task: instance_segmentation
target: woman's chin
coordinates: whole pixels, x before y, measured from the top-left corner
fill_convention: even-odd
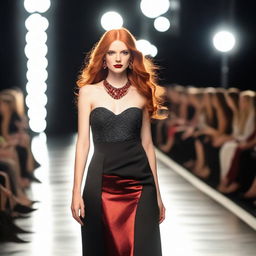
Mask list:
[[[120,68],[122,69],[113,69],[115,70],[109,69],[109,71],[116,74],[120,74],[126,72],[126,69]]]

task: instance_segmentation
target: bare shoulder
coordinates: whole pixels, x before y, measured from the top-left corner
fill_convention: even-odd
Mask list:
[[[92,97],[94,93],[95,94],[96,93],[99,87],[99,83],[94,83],[96,84],[88,84],[80,88],[79,93],[81,93],[81,96],[88,97]]]
[[[81,90],[81,94],[83,101],[86,101],[90,103],[90,108],[92,108],[95,104],[95,102],[101,102],[102,100],[102,95],[101,91],[102,89],[101,82],[97,82],[99,83],[92,84],[88,84],[79,89]]]
[[[136,99],[137,102],[140,103],[141,106],[143,106],[143,109],[147,103],[147,98],[134,86],[131,87],[132,91],[132,95],[134,99]]]

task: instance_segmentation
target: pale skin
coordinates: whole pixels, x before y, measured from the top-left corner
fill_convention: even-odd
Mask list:
[[[135,86],[131,85],[126,95],[117,100],[112,98],[105,90],[103,86],[103,80],[98,83],[84,86],[80,89],[78,99],[78,133],[76,145],[75,161],[71,208],[73,218],[79,223],[83,225],[81,218],[86,218],[86,210],[81,193],[81,186],[90,146],[90,131],[89,122],[90,112],[95,108],[101,106],[105,107],[112,111],[113,113],[118,114],[130,107],[138,107],[143,109],[143,116],[141,132],[141,137],[142,145],[146,153],[152,172],[156,186],[157,194],[157,200],[160,212],[159,217],[159,224],[162,223],[165,218],[165,208],[161,197],[158,180],[157,171],[156,158],[152,139],[149,115],[145,108],[146,100],[143,95],[140,94]],[[105,56],[105,60],[108,71],[107,80],[109,83],[116,87],[123,87],[127,81],[127,74],[126,70],[131,62],[132,61],[130,52],[125,44],[121,41],[116,40],[110,44],[109,49]],[[122,68],[115,68],[114,64],[122,64]]]

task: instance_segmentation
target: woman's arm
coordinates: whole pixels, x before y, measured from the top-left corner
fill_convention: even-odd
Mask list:
[[[148,159],[152,172],[156,186],[157,191],[157,195],[158,199],[162,200],[159,187],[158,180],[157,172],[156,157],[154,149],[154,147],[152,139],[151,128],[149,116],[148,112],[145,107],[143,111],[143,119],[142,124],[141,135],[142,145],[147,155]]]
[[[147,110],[144,107],[141,134],[142,145],[145,151],[148,158],[149,163],[154,179],[156,187],[157,199],[157,201],[159,209],[159,224],[163,222],[165,218],[165,212],[166,210],[162,201],[158,181],[157,171],[156,158],[153,142],[152,141],[151,128],[149,115]]]
[[[73,193],[77,193],[81,194],[81,186],[84,173],[84,170],[86,163],[90,146],[90,136],[89,121],[89,117],[91,109],[90,97],[91,93],[91,85],[87,85],[79,89],[78,104],[78,133],[76,145],[75,160],[74,172]]]
[[[243,150],[253,148],[256,144],[256,137],[251,140],[247,141],[243,141],[238,144],[238,147],[241,149],[245,149]]]
[[[90,139],[89,118],[91,109],[91,105],[90,101],[92,92],[91,85],[87,85],[80,88],[78,98],[78,133],[76,145],[75,159],[74,174],[73,188],[72,192],[73,192],[71,205],[72,215],[75,220],[82,225],[85,225],[80,217],[85,218],[85,207],[81,193],[81,186],[83,178],[84,172],[85,167],[90,147]]]
[[[220,109],[218,110],[217,110],[218,126],[217,130],[218,130],[217,136],[223,134],[225,134],[226,129],[228,124],[227,121],[227,120],[223,112],[224,111]]]
[[[1,127],[2,135],[7,142],[9,138],[9,125],[11,117],[10,113],[4,113],[2,116],[2,118]]]

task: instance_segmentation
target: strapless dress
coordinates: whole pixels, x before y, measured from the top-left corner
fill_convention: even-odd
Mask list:
[[[145,151],[141,142],[141,129],[142,125],[143,109],[136,107],[130,107],[119,114],[115,114],[110,110],[104,107],[95,107],[90,114],[90,123],[94,147],[94,152],[90,161],[82,194],[85,207],[85,217],[83,220],[84,224],[81,228],[82,246],[82,250],[83,256],[162,256],[161,241],[159,223],[159,209],[157,201],[157,194],[153,174]]]

